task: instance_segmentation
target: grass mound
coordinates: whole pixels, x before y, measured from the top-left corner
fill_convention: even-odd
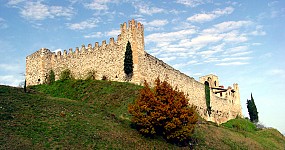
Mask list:
[[[166,143],[162,138],[156,138],[152,139],[143,137],[134,129],[130,127],[131,124],[127,107],[129,103],[133,102],[142,87],[133,84],[117,82],[85,80],[66,80],[64,81],[57,81],[50,85],[39,85],[28,88],[29,93],[24,93],[23,89],[0,85],[0,150],[3,149],[189,149],[189,147],[180,147]],[[284,136],[274,129],[265,129],[257,131],[249,125],[243,126],[247,123],[242,120],[234,120],[219,126],[209,123],[201,123],[196,126],[195,135],[199,141],[195,149],[284,149],[285,145],[285,140]]]
[[[228,122],[222,124],[222,126],[229,128],[235,129],[241,131],[245,131],[252,132],[257,131],[257,128],[255,124],[246,119],[238,118],[237,119],[233,119],[228,121]]]
[[[161,139],[157,139],[153,140],[144,138],[134,129],[130,128],[130,122],[128,118],[127,105],[135,99],[138,91],[142,87],[131,84],[115,82],[99,81],[65,80],[67,81],[58,81],[51,85],[41,85],[30,87],[29,93],[24,93],[23,89],[4,86],[0,86],[0,149],[115,149],[150,149],[158,147],[165,149],[175,149],[176,146],[167,143]],[[57,96],[52,98],[50,95]],[[74,98],[68,99],[64,97]]]
[[[30,88],[44,93],[54,97],[66,98],[79,101],[88,105],[95,106],[94,109],[97,111],[104,112],[118,116],[128,117],[127,108],[128,104],[134,101],[139,93],[139,91],[142,87],[137,85],[121,82],[116,82],[96,80],[60,80],[55,82],[51,85],[37,85]]]

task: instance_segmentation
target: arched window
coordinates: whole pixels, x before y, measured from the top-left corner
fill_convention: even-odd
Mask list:
[[[204,82],[205,86],[209,86],[209,82],[207,81]]]
[[[211,81],[211,77],[208,77],[207,81]]]
[[[215,80],[214,82],[214,86],[216,87],[217,86],[217,82]]]

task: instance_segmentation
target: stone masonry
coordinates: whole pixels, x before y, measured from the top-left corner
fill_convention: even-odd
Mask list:
[[[198,113],[206,120],[215,122],[219,124],[235,118],[240,115],[242,117],[238,84],[234,84],[233,87],[229,87],[226,89],[222,86],[219,85],[218,77],[214,75],[209,75],[201,77],[199,82],[175,69],[162,61],[144,51],[144,28],[142,24],[138,23],[134,20],[132,20],[127,23],[123,23],[120,28],[122,33],[117,38],[117,42],[111,37],[108,44],[104,40],[100,46],[98,42],[96,42],[93,48],[90,43],[88,46],[82,45],[80,49],[77,46],[74,52],[71,47],[68,52],[66,50],[55,53],[46,48],[42,48],[34,53],[26,57],[26,77],[27,85],[35,85],[45,83],[50,70],[55,71],[55,79],[58,80],[61,72],[67,69],[71,71],[72,76],[77,79],[84,79],[91,73],[95,75],[95,78],[100,80],[104,77],[112,81],[126,82],[126,76],[124,72],[124,60],[127,42],[130,41],[133,54],[133,62],[134,66],[133,71],[133,76],[129,82],[141,85],[146,79],[151,85],[158,76],[163,81],[167,81],[174,87],[176,87],[186,95],[189,100],[189,104],[195,106]],[[205,84],[209,85],[211,92],[210,97],[211,113],[210,116],[207,112],[205,93]]]

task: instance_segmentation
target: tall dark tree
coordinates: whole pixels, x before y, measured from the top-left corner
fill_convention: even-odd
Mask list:
[[[27,90],[26,83],[26,79],[25,78],[24,85],[24,91],[26,94]]]
[[[251,92],[251,99],[249,100],[247,100],[247,105],[248,111],[250,118],[251,122],[257,122],[259,121],[258,117],[258,113],[253,97]]]
[[[206,102],[207,110],[209,117],[211,115],[211,111],[210,100],[210,90],[209,83],[207,82],[205,82],[205,90]]]
[[[127,76],[131,76],[133,72],[133,58],[131,46],[130,42],[128,41],[126,48],[124,63],[124,71]]]

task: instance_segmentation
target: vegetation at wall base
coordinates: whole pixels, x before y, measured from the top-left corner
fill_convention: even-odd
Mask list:
[[[55,82],[55,74],[53,70],[50,70],[48,74],[47,80],[47,84],[53,84],[51,83]],[[70,75],[70,70],[69,73]]]
[[[96,72],[97,71],[94,70],[90,71],[87,73],[86,80],[95,80],[96,78]]]
[[[73,79],[73,77],[70,70],[68,69],[64,69],[66,70],[62,71],[59,78],[61,79],[59,80],[68,80]],[[50,73],[51,74],[53,71]]]
[[[211,115],[211,111],[210,100],[210,90],[209,83],[207,84],[205,84],[205,92],[206,102],[207,110],[209,117]]]
[[[27,87],[27,94],[22,88],[18,88],[0,85],[0,149],[102,149],[189,149],[189,147],[181,147],[167,143],[164,139],[159,137],[149,138],[144,137],[139,134],[136,129],[131,128],[130,114],[128,112],[128,105],[134,101],[138,95],[139,91],[142,87],[134,84],[108,81],[86,80],[59,80],[50,85],[39,85],[31,87]],[[274,129],[270,128],[255,131],[239,130],[234,127],[218,126],[213,123],[204,121],[200,118],[193,134],[196,141],[190,144],[196,149],[284,149],[285,140],[284,136]]]

